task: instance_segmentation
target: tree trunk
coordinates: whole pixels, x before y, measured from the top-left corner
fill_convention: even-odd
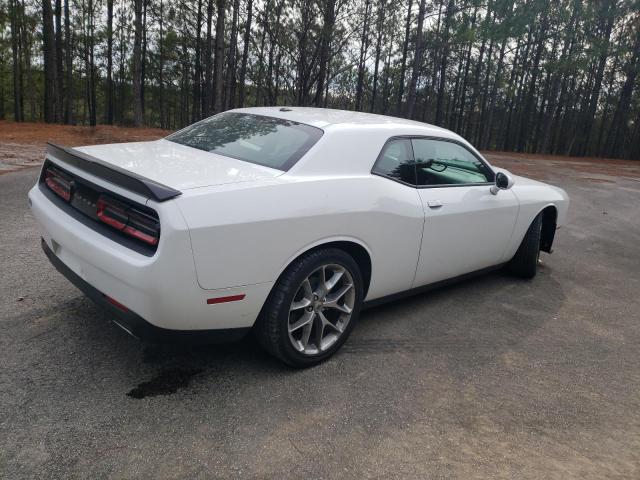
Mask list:
[[[275,57],[275,51],[278,45],[278,33],[280,26],[281,17],[284,5],[284,0],[279,0],[281,1],[276,3],[276,12],[275,21],[269,23],[268,31],[270,44],[267,67],[267,73],[266,77],[267,81],[267,95],[263,97],[264,105],[275,104],[274,95],[274,83],[272,77],[273,77]]]
[[[235,0],[233,7],[232,27],[230,39],[227,70],[226,75],[225,109],[230,109],[235,107],[235,90],[237,63],[236,59],[237,49],[238,22],[240,2],[239,0]]]
[[[607,139],[606,146],[606,154],[611,157],[621,157],[625,152],[625,138],[628,128],[627,123],[634,86],[640,69],[640,30],[638,28],[632,52],[632,56],[626,68],[626,78],[622,88]]]
[[[382,95],[383,100],[381,113],[386,116],[390,104],[391,90],[390,92],[391,78],[391,50],[388,50],[387,55],[387,60],[386,60],[383,72],[384,79]]]
[[[87,101],[89,117],[89,122],[90,126],[96,126],[97,122],[97,111],[96,78],[94,55],[94,49],[95,27],[94,23],[95,19],[94,10],[95,4],[94,6],[93,0],[88,0],[88,34],[85,39],[86,45],[86,66],[87,88]]]
[[[326,78],[328,67],[331,39],[335,21],[335,8],[336,0],[327,0],[325,5],[324,12],[323,25],[321,35],[321,42],[319,68],[317,91],[315,96],[314,103],[316,107],[322,106],[323,102],[324,86]]]
[[[455,123],[454,131],[461,131],[463,124],[465,100],[471,61],[471,53],[474,42],[473,40],[469,42],[467,50],[463,77],[459,101],[458,114]],[[471,28],[474,30],[477,16],[477,7],[476,5],[471,21]]]
[[[56,27],[55,36],[56,62],[56,79],[57,83],[56,102],[56,120],[59,122],[63,121],[64,111],[64,84],[63,80],[64,76],[63,67],[63,53],[62,46],[63,42],[62,23],[62,5],[61,0],[55,0],[55,23]]]
[[[405,34],[403,43],[402,56],[399,80],[398,83],[398,90],[396,108],[396,114],[400,115],[402,111],[402,103],[404,92],[404,87],[406,72],[406,67],[408,50],[409,40],[411,29],[411,12],[413,4],[413,0],[408,0],[407,12],[405,26]]]
[[[486,121],[482,118],[481,122],[484,126],[485,132],[483,141],[481,148],[487,149],[492,148],[491,142],[493,130],[493,123],[494,111],[497,94],[498,86],[501,76],[504,63],[505,50],[507,43],[507,39],[505,38],[501,46],[499,57],[493,84],[489,97],[490,99]]]
[[[11,32],[12,55],[13,73],[13,87],[14,121],[19,122],[24,122],[23,110],[22,79],[22,71],[20,47],[20,19],[18,15],[19,5],[17,0],[10,0]]]
[[[207,6],[206,25],[205,52],[205,57],[204,61],[205,65],[205,74],[204,87],[202,93],[202,117],[210,117],[213,101],[213,76],[212,41],[212,25],[214,5],[213,0],[208,0]]]
[[[368,47],[369,35],[369,15],[371,3],[371,0],[366,0],[365,5],[364,21],[361,38],[360,54],[358,68],[358,72],[356,88],[355,108],[356,112],[362,110],[362,105],[364,90],[364,84],[365,64]]]
[[[143,113],[141,92],[142,88],[141,49],[143,32],[142,31],[142,0],[134,0],[134,38],[133,61],[133,84],[134,124],[140,127],[143,123]]]
[[[546,37],[549,23],[548,20],[548,6],[541,15],[543,15],[538,33],[537,44],[538,42],[533,64],[531,68],[532,72],[522,117],[520,127],[518,138],[518,144],[517,148],[519,152],[524,152],[530,137],[531,118],[534,114],[533,110],[536,90],[536,85],[539,73],[539,66],[543,50],[545,49]]]
[[[113,78],[112,78],[113,62],[113,0],[107,0],[107,70],[106,85],[105,100],[106,106],[105,119],[105,123],[110,125],[113,124],[114,117],[113,96]]]
[[[449,37],[449,32],[455,4],[454,0],[449,0],[445,14],[444,25],[443,40],[444,48],[441,60],[438,92],[436,108],[435,123],[437,125],[442,125],[444,120],[443,115],[444,96],[446,81],[446,72],[450,48]]]
[[[159,0],[159,37],[158,44],[159,54],[158,77],[159,103],[159,113],[160,127],[164,129],[167,128],[166,113],[164,90],[164,64],[165,60],[164,53],[164,9],[163,0]]]
[[[562,71],[554,72],[550,87],[549,102],[547,106],[547,113],[541,135],[538,151],[541,153],[549,153],[551,138],[552,128],[555,116],[559,103],[558,95],[560,88],[562,77]],[[562,50],[559,59],[560,65],[563,65],[567,58],[572,41],[571,37],[576,34],[574,25],[577,17],[579,4],[581,0],[574,0],[574,7],[572,11],[572,15],[565,31]]]
[[[146,76],[147,54],[147,9],[149,0],[143,0],[142,34],[141,58],[140,87],[140,102],[142,109],[143,119],[145,115],[145,90]]]
[[[377,93],[377,85],[378,81],[379,65],[381,54],[381,49],[383,34],[383,25],[385,10],[385,0],[381,0],[378,7],[377,38],[375,54],[374,71],[371,102],[370,105],[370,112],[374,112],[375,108]]]
[[[588,106],[582,125],[578,133],[578,141],[576,147],[572,152],[573,155],[584,156],[589,150],[589,143],[596,114],[596,110],[601,90],[605,67],[609,56],[609,42],[615,18],[616,10],[616,2],[604,2],[602,8],[601,17],[606,19],[604,31],[596,33],[604,41],[604,45],[600,46],[601,50],[596,71],[594,85],[592,89]]]
[[[423,52],[422,47],[423,42],[422,37],[422,32],[424,23],[425,11],[425,0],[421,0],[418,13],[418,21],[415,41],[414,56],[412,68],[412,73],[409,88],[406,109],[406,118],[413,118],[414,114],[416,99],[416,93],[417,83],[421,69]]]
[[[484,58],[486,46],[486,40],[493,28],[495,20],[495,14],[488,8],[486,15],[482,24],[482,39],[473,79],[473,88],[471,97],[469,102],[469,106],[467,114],[467,121],[466,136],[470,141],[473,137],[474,129],[476,125],[476,104],[480,95],[480,79],[485,61]],[[491,49],[493,48],[492,42],[490,45]]]
[[[255,106],[258,106],[260,102],[262,90],[264,71],[264,54],[267,32],[269,28],[268,15],[271,1],[267,0],[264,5],[261,24],[262,28],[259,53],[258,56],[258,71],[257,80],[255,83]]]
[[[66,83],[64,114],[64,123],[69,124],[73,124],[73,102],[74,96],[73,73],[73,43],[71,35],[70,19],[69,0],[64,0],[64,28],[65,32],[64,36],[65,44],[64,53],[65,51],[66,77]]]
[[[487,67],[484,80],[484,83],[481,90],[482,94],[479,107],[479,119],[476,131],[475,143],[479,145],[484,137],[484,126],[485,128],[484,120],[489,91],[489,84],[492,65],[494,42],[493,36],[490,42],[487,58]]]
[[[124,33],[124,26],[121,22],[118,29],[119,33],[119,66],[118,70],[119,88],[119,100],[116,110],[118,113],[117,117],[122,124],[125,120],[125,106],[127,103],[126,77],[125,73],[126,71],[125,64],[126,60],[127,42]]]
[[[245,88],[246,74],[248,59],[249,46],[251,35],[252,11],[252,6],[253,0],[248,0],[247,9],[247,17],[245,22],[243,42],[243,53],[239,77],[238,98],[238,106],[243,108],[245,101]]]
[[[54,122],[57,120],[56,115],[56,95],[57,91],[56,70],[56,60],[55,39],[53,21],[53,13],[51,0],[42,0],[43,28],[43,47],[44,75],[45,79],[44,84],[44,107],[43,109],[45,122]]]
[[[214,113],[218,113],[222,111],[223,107],[223,96],[224,90],[223,79],[224,51],[225,4],[225,0],[217,0],[217,14],[216,27],[215,50],[214,73]]]
[[[513,114],[518,112],[517,107],[521,96],[522,86],[528,65],[528,61],[529,51],[531,47],[531,41],[533,33],[533,27],[529,27],[523,55],[522,68],[519,68],[518,59],[518,50],[516,53],[510,78],[508,90],[510,92],[507,112],[503,119],[503,124],[499,131],[503,132],[502,148],[505,150],[511,150],[513,142],[512,138],[513,134],[513,130],[516,130],[513,124]],[[522,78],[520,75],[520,70],[522,70]]]
[[[202,85],[201,42],[202,10],[202,0],[198,0],[196,23],[195,52],[193,81],[192,102],[192,122],[200,120],[204,113],[201,108],[202,106]]]

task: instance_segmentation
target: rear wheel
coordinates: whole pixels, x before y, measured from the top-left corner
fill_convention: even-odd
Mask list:
[[[542,214],[538,214],[531,224],[515,255],[509,263],[508,268],[511,273],[522,278],[531,279],[536,275],[539,258],[540,250],[542,219]]]
[[[256,331],[259,341],[265,349],[289,365],[300,368],[311,366],[320,363],[338,350],[348,337],[358,317],[362,301],[363,291],[363,283],[358,266],[351,256],[339,249],[330,248],[315,251],[297,260],[284,272],[268,298],[256,326]]]

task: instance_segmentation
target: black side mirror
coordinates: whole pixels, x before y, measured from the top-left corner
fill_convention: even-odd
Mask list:
[[[496,176],[496,186],[501,189],[507,189],[509,185],[509,180],[507,176],[502,172],[498,172]]]
[[[497,196],[498,190],[505,190],[509,189],[513,186],[514,182],[513,177],[509,174],[502,171],[496,172],[495,181],[495,185],[491,187],[491,193]]]

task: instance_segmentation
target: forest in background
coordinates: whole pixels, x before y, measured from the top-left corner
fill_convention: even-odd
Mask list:
[[[156,126],[173,130],[220,111],[243,106],[277,105],[314,106],[364,111],[415,119],[439,125],[457,132],[482,149],[566,155],[640,159],[640,0],[182,0],[0,0],[0,118],[88,125],[105,124]]]

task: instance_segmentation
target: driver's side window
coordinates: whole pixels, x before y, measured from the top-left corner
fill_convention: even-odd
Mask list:
[[[416,164],[417,186],[424,186],[453,185],[460,184],[480,184],[493,182],[493,173],[476,157],[472,153],[462,146],[452,142],[430,139],[415,138],[411,140]]]

